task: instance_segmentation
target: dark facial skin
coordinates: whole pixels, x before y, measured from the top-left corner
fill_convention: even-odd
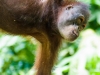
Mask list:
[[[69,5],[62,8],[60,10],[61,12],[59,13],[58,24],[58,28],[60,33],[62,37],[68,41],[73,41],[78,37],[80,32],[84,29],[87,23],[87,21],[89,17],[89,12],[85,10],[88,8],[82,6],[84,6],[84,4],[82,5],[78,6],[80,5]],[[62,9],[62,11],[61,10]]]

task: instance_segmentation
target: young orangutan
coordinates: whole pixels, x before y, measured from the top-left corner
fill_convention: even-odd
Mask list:
[[[66,39],[68,41],[73,41],[78,37],[80,32],[84,29],[87,23],[89,16],[89,10],[87,5],[81,2],[77,2],[76,0],[0,0],[0,28],[10,33],[18,35],[28,35],[32,36],[38,40],[41,44],[41,48],[42,47],[40,51],[38,51],[36,58],[35,67],[37,71],[36,75],[51,75],[51,70],[53,66],[57,56],[59,47],[60,47],[62,40],[62,39]]]

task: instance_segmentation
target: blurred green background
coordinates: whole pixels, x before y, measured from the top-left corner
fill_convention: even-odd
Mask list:
[[[72,43],[64,42],[61,48],[60,48],[58,60],[53,69],[53,75],[100,75],[100,0],[79,0],[85,2],[90,5],[91,16],[88,24],[85,30],[81,32],[81,34],[79,38],[74,42]],[[5,34],[0,33],[0,75],[32,75],[33,70],[31,69],[34,64],[36,51],[37,45],[37,43],[35,39],[30,39],[30,37],[26,38],[24,38],[20,36],[13,36]]]

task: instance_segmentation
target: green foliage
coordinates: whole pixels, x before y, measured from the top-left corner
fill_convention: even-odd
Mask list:
[[[36,49],[36,45],[30,42],[28,41],[30,40],[26,40],[26,39],[19,36],[12,36],[6,35],[2,35],[0,38],[0,75],[25,75],[33,65],[34,59],[34,55],[35,51],[34,50]]]

